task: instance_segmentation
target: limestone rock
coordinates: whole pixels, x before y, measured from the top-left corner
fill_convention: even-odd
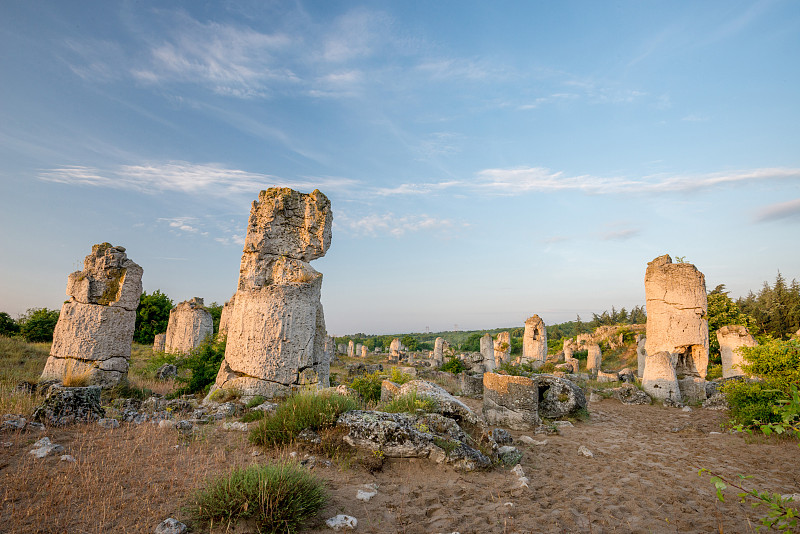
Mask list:
[[[434,342],[433,360],[437,366],[441,366],[444,362],[444,356],[443,356],[445,340],[441,337],[437,337]]]
[[[156,378],[160,380],[167,380],[175,378],[178,374],[178,370],[176,365],[170,364],[163,364],[156,372]]]
[[[644,391],[652,397],[660,400],[671,399],[680,403],[682,399],[675,370],[677,356],[666,351],[663,351],[652,354],[648,353],[642,384]]]
[[[597,382],[615,382],[620,380],[619,376],[616,372],[608,371],[598,370],[597,377]]]
[[[223,306],[221,312],[219,325],[218,330],[218,334],[221,336],[227,336],[229,320],[230,320],[230,315],[235,299],[235,293]]]
[[[537,427],[541,422],[538,412],[538,388],[531,378],[520,376],[502,375],[488,372],[483,375],[484,386],[483,413],[487,424],[502,426],[517,430],[526,430]]]
[[[348,344],[347,352],[347,356],[351,358],[355,356],[355,344],[351,339]]]
[[[740,367],[745,361],[741,353],[738,349],[741,347],[752,347],[757,346],[757,342],[749,332],[745,326],[737,325],[728,325],[717,330],[716,334],[720,347],[722,366],[722,377],[727,378],[735,376],[744,376],[745,374]]]
[[[630,384],[626,384],[613,390],[613,396],[623,404],[636,405],[649,405],[653,402],[649,395],[635,386]]]
[[[166,340],[166,332],[161,334],[156,334],[154,337],[153,352],[165,352]]]
[[[495,362],[493,341],[490,334],[486,333],[480,339],[480,351],[483,358],[484,370],[488,372],[494,371],[496,367]]]
[[[523,345],[522,362],[527,363],[535,361],[543,363],[547,360],[547,333],[545,325],[542,319],[538,315],[534,315],[525,321],[525,325],[523,337]]]
[[[715,410],[725,410],[730,409],[730,406],[725,395],[721,392],[717,392],[707,398],[703,403],[702,407],[706,409]]]
[[[506,331],[497,334],[497,337],[494,342],[494,356],[495,364],[498,368],[502,364],[508,362],[511,348],[511,344],[510,333]]]
[[[646,305],[648,317],[647,321],[645,350],[647,355],[646,366],[650,361],[649,355],[664,351],[678,355],[675,366],[676,375],[704,380],[707,372],[708,362],[708,345],[707,299],[704,275],[693,265],[688,263],[680,263],[674,264],[668,254],[655,259],[648,264],[645,276]],[[705,400],[704,392],[698,397],[692,396],[705,390],[695,386],[695,379],[686,383],[692,391],[681,391],[685,400]]]
[[[43,404],[36,408],[32,416],[33,420],[39,421],[49,426],[63,426],[80,422],[88,422],[98,420],[106,416],[101,404],[101,390],[100,386],[73,387],[52,386],[44,400]]]
[[[399,338],[395,338],[391,341],[390,348],[390,357],[395,360],[399,359],[400,355],[401,345]]]
[[[642,336],[637,336],[637,376],[641,378],[644,376],[644,372],[646,361],[646,357],[647,353],[645,348],[646,344],[646,337]]]
[[[176,519],[172,518],[167,518],[158,525],[155,530],[155,534],[184,534],[188,531],[188,527],[184,524]]]
[[[346,530],[352,530],[356,529],[358,522],[356,518],[354,517],[342,514],[340,514],[334,517],[333,517],[326,520],[326,525],[330,528],[335,531]]]
[[[568,416],[586,408],[587,402],[583,391],[572,381],[546,374],[540,374],[532,377],[537,389],[538,401],[538,412],[540,416],[550,419],[555,419]]]
[[[61,445],[52,443],[48,437],[44,437],[33,444],[33,448],[28,453],[39,459],[62,452],[65,448]]]
[[[205,307],[202,298],[196,297],[180,303],[170,311],[165,344],[165,352],[170,353],[187,354],[213,335],[213,319],[210,313]]]
[[[67,293],[72,296],[63,306],[56,325],[50,355],[45,365],[40,381],[73,381],[78,380],[111,388],[127,376],[137,307],[142,290],[142,268],[127,258],[124,247],[114,247],[107,243],[92,246],[92,253],[85,258],[83,271],[71,273],[68,278]]]
[[[483,373],[474,376],[463,372],[459,374],[461,393],[463,396],[474,397],[479,397],[483,395]]]
[[[602,356],[600,346],[597,344],[592,344],[587,347],[588,352],[587,359],[587,371],[599,371],[601,367],[602,361]]]
[[[475,413],[467,406],[462,402],[451,395],[439,385],[423,380],[412,380],[398,387],[390,381],[386,380],[382,383],[386,385],[386,398],[384,398],[384,390],[382,385],[381,401],[390,400],[397,396],[404,396],[415,392],[418,398],[425,398],[434,400],[436,404],[436,412],[453,419],[457,421],[463,421],[473,424],[479,424],[479,420]]]

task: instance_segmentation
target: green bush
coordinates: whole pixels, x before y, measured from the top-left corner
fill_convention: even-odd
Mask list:
[[[302,468],[294,464],[278,464],[255,465],[245,468],[236,468],[226,475],[209,482],[206,487],[194,492],[186,510],[204,524],[224,522],[230,524],[246,519],[253,519],[259,532],[278,533],[296,533],[305,521],[315,516],[325,505],[327,498],[324,483]]]
[[[178,367],[188,369],[192,372],[189,378],[177,377],[177,380],[187,384],[175,392],[176,395],[200,393],[205,391],[215,380],[225,354],[225,341],[208,339],[191,352],[189,356],[177,360]]]
[[[399,396],[380,406],[378,410],[389,413],[409,413],[413,414],[420,410],[429,413],[433,412],[437,409],[437,404],[433,399],[418,397],[417,392],[413,391],[405,395]]]
[[[49,310],[46,308],[33,308],[27,310],[26,314],[22,316],[18,322],[20,328],[20,332],[24,339],[29,342],[52,342],[54,330],[60,314],[59,310]]]
[[[150,345],[154,344],[154,335],[166,332],[170,311],[173,307],[173,301],[158,289],[149,295],[145,292],[142,293],[136,313],[136,319],[134,333],[134,341],[141,344]]]
[[[0,312],[0,335],[10,337],[19,332],[19,326],[9,314],[5,312]]]
[[[366,374],[355,378],[350,385],[362,398],[366,402],[377,402],[380,400],[381,392],[381,384],[384,379],[384,375],[377,371],[370,374]]]
[[[742,364],[742,369],[747,373],[765,380],[771,386],[788,394],[792,384],[800,386],[800,341],[794,340],[787,341],[773,340],[768,340],[764,343],[755,347],[741,347],[741,352],[746,363]]]
[[[756,382],[733,381],[725,384],[720,388],[731,407],[730,411],[731,421],[734,425],[742,425],[746,428],[754,428],[762,424],[778,422],[782,419],[775,409],[778,402],[787,398],[786,394],[764,383]]]
[[[466,370],[467,368],[463,361],[455,357],[450,357],[447,362],[442,365],[441,370],[455,374],[458,374]]]
[[[256,445],[268,445],[272,446],[289,442],[304,429],[316,431],[334,426],[338,417],[342,413],[356,409],[358,405],[354,399],[334,393],[324,394],[309,392],[303,392],[292,396],[279,406],[274,413],[265,417],[249,434],[249,440]]]
[[[392,370],[388,379],[393,382],[399,385],[405,384],[413,379],[413,378],[410,374],[402,372],[401,370],[395,367]]]

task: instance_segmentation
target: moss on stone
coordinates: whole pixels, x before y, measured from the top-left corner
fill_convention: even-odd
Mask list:
[[[127,270],[126,268],[109,269],[109,277],[105,282],[105,289],[97,303],[101,305],[110,305],[110,303],[117,301],[121,283],[123,280]]]

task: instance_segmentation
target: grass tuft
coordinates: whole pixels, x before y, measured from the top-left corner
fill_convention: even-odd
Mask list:
[[[413,414],[420,410],[426,413],[436,412],[437,404],[433,399],[418,397],[416,390],[404,395],[396,397],[390,401],[379,406],[377,410],[390,413],[408,413]]]

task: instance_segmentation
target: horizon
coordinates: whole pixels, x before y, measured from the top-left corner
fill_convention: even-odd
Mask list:
[[[800,4],[791,1],[711,2],[692,4],[623,2],[612,5],[582,1],[555,3],[295,2],[290,4],[236,0],[219,5],[153,2],[7,3],[0,6],[0,67],[5,77],[0,89],[0,254],[0,309],[16,317],[29,308],[61,309],[68,273],[78,270],[95,242],[126,247],[129,258],[144,268],[144,291],[162,290],[176,303],[198,296],[222,304],[235,292],[250,205],[262,188],[289,187],[308,193],[317,188],[330,198],[335,221],[330,251],[310,264],[323,275],[322,302],[330,335],[467,330],[504,328],[537,314],[550,326],[618,307],[643,306],[646,263],[663,254],[684,258],[705,274],[707,291],[722,283],[736,300],[782,273],[787,280],[800,278],[800,128],[800,61]]]

